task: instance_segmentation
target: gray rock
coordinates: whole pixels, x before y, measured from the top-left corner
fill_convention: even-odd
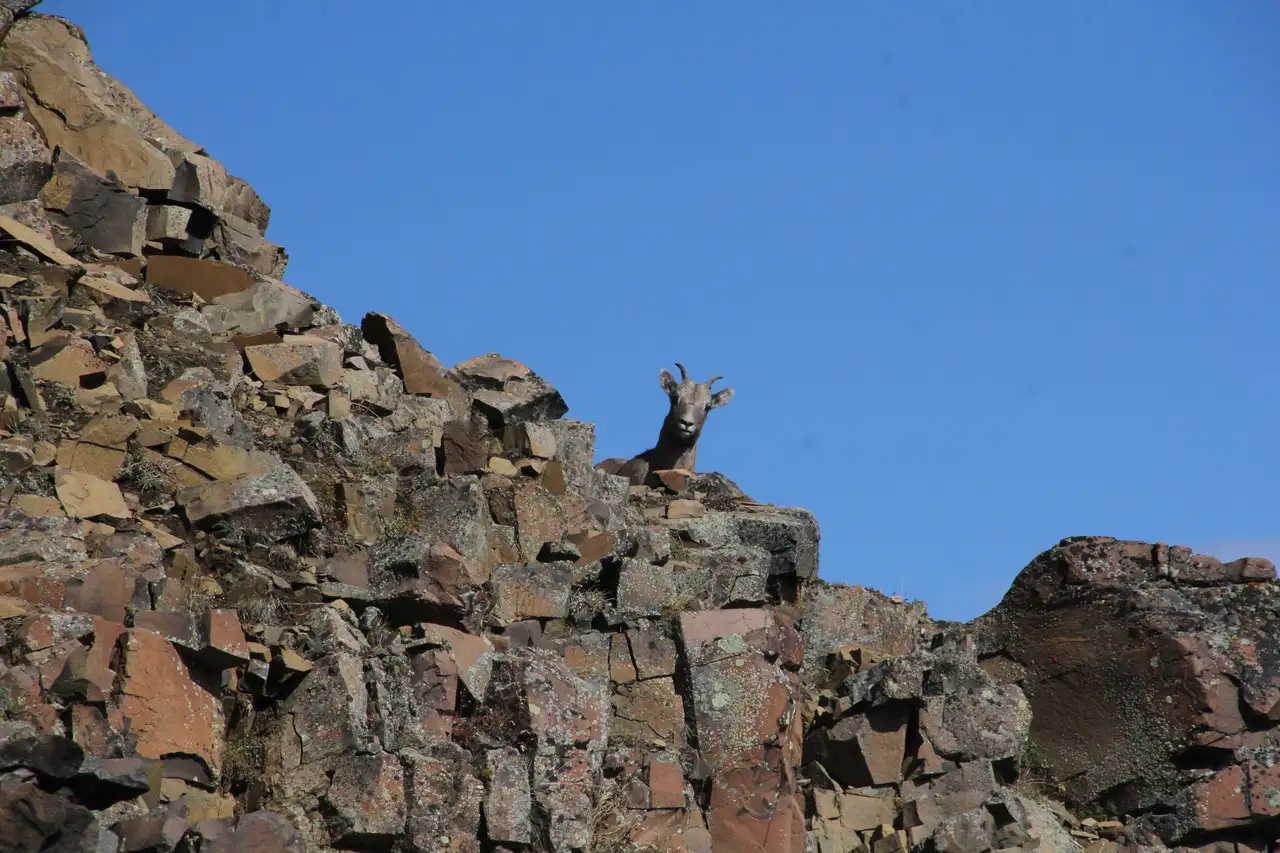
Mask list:
[[[206,245],[214,257],[245,267],[267,277],[277,279],[282,278],[288,263],[288,256],[283,247],[265,240],[255,224],[232,214],[224,213],[218,217]]]
[[[387,848],[405,833],[406,809],[403,770],[396,756],[381,752],[371,755],[349,755],[338,763],[325,799],[328,809],[330,830],[338,847]]]
[[[220,524],[230,524],[263,541],[275,542],[301,534],[321,523],[319,507],[313,492],[293,469],[272,454],[262,454],[265,464],[260,472],[186,488],[179,492],[178,501],[182,506],[189,524],[195,529],[212,530]]]
[[[276,330],[281,327],[293,330],[304,330],[312,324],[318,304],[313,298],[279,281],[269,279],[255,282],[246,290],[219,296],[201,310],[215,335],[237,334],[254,335]]]
[[[101,251],[119,255],[140,256],[146,237],[147,205],[112,176],[101,177],[62,149],[55,159],[52,178],[39,193],[53,221],[64,225],[88,245]]]
[[[178,401],[181,408],[190,414],[193,424],[208,429],[227,444],[247,449],[253,447],[253,435],[232,402],[230,389],[227,385],[216,378],[208,368],[199,367],[186,370],[177,379],[190,385],[182,389]]]
[[[76,519],[54,516],[32,517],[15,508],[2,507],[0,511],[0,566],[26,562],[78,562],[87,559],[88,555],[82,524]]]
[[[2,116],[0,120],[0,205],[35,199],[52,174],[52,153],[44,144],[35,128],[21,117]]]
[[[406,501],[406,510],[416,533],[430,541],[444,543],[450,546],[469,564],[475,567],[488,566],[488,532],[492,524],[487,497],[476,477],[460,477],[443,481],[426,483],[410,492]]]
[[[490,749],[485,754],[485,767],[488,778],[488,791],[484,804],[484,813],[489,839],[494,842],[527,845],[533,842],[532,797],[530,789],[530,773],[526,759],[514,748],[506,747],[499,749]]]

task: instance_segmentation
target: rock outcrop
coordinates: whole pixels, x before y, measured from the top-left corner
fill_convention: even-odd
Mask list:
[[[1070,805],[1133,817],[1132,826],[1169,843],[1200,839],[1268,839],[1280,830],[1280,596],[1274,564],[1262,559],[1243,559],[1226,564],[1183,548],[1095,537],[1069,538],[1040,556],[1020,575],[1000,606],[979,621],[986,668],[1001,681],[1023,685],[1033,713],[1032,733],[1038,762],[1060,782]]]
[[[1257,559],[1224,565],[1179,548],[1097,539],[1069,540],[1033,561],[997,609],[969,626],[932,622],[922,605],[819,579],[819,525],[809,512],[755,502],[723,475],[660,470],[639,486],[594,468],[594,426],[574,419],[550,380],[495,352],[448,367],[390,315],[370,311],[357,325],[283,280],[287,254],[264,238],[271,212],[251,188],[94,66],[85,35],[67,20],[31,13],[32,2],[0,0],[0,753],[0,851],[207,853],[335,851],[825,853],[1152,850],[1168,846],[1266,851],[1280,828],[1280,656],[1274,567]]]

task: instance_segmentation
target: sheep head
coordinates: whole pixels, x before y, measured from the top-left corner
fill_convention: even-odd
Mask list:
[[[702,383],[697,383],[690,379],[683,364],[675,363],[681,374],[681,380],[678,384],[667,369],[660,370],[660,383],[670,400],[670,410],[663,426],[663,432],[669,440],[688,446],[696,444],[710,410],[727,404],[733,397],[733,388],[712,392],[712,384],[724,377],[716,376]]]

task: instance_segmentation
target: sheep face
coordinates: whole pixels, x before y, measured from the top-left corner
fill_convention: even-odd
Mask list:
[[[696,383],[688,377],[684,367],[677,363],[682,375],[682,380],[678,383],[666,369],[660,370],[660,383],[670,400],[670,410],[663,428],[672,438],[690,446],[697,442],[710,410],[727,404],[733,398],[733,388],[725,389],[715,392],[711,390],[712,383],[723,377],[716,376],[704,383]]]

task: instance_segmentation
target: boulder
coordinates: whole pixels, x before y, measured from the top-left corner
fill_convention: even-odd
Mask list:
[[[1274,565],[1263,559],[1242,559],[1228,564],[1181,547],[1097,537],[1075,537],[1039,555],[1018,577],[998,607],[975,622],[980,651],[993,657],[993,672],[1022,686],[1031,702],[1033,744],[1049,772],[1062,781],[1071,804],[1098,806],[1115,815],[1149,812],[1143,823],[1170,844],[1192,834],[1265,823],[1273,818],[1273,806],[1239,796],[1266,776],[1280,696],[1280,611]]]
[[[881,658],[905,656],[915,651],[927,618],[923,604],[896,601],[876,590],[865,587],[820,583],[807,586],[802,601],[801,630],[805,645],[805,674],[824,672],[828,654],[854,644]]]
[[[192,679],[176,650],[168,640],[153,631],[134,629],[127,632],[122,645],[124,668],[120,699],[120,711],[129,722],[129,730],[137,736],[137,752],[144,757],[158,759],[173,755],[195,756],[215,775],[219,770],[225,745],[223,733],[224,723],[220,703]]]
[[[149,258],[145,270],[146,281],[159,288],[183,295],[197,295],[206,301],[212,301],[219,297],[248,290],[254,283],[253,277],[245,270],[222,261],[186,257],[175,255],[159,255]]]
[[[56,157],[51,180],[40,190],[39,197],[53,222],[64,226],[89,246],[103,252],[127,256],[140,256],[147,237],[148,214],[145,201],[132,193],[122,183],[110,176],[101,176],[67,153],[60,151]]]
[[[31,851],[57,850],[61,853],[98,853],[99,826],[93,811],[74,803],[68,796],[46,792],[31,778],[20,775],[0,776],[0,853],[27,853]]]
[[[484,814],[490,840],[498,843],[527,845],[533,842],[532,796],[530,789],[530,776],[526,758],[512,747],[487,750],[485,754],[485,767],[488,780],[488,793],[485,799]]]
[[[336,385],[343,375],[341,351],[337,344],[303,335],[287,337],[283,343],[252,346],[245,347],[245,356],[256,377],[264,381],[293,385],[330,387]]]
[[[301,534],[321,523],[319,506],[310,488],[291,467],[272,454],[256,452],[252,469],[244,475],[186,488],[179,492],[178,501],[182,506],[188,522],[194,529],[211,530],[221,525],[233,525],[271,543]]]
[[[218,336],[233,334],[253,336],[275,332],[279,329],[300,330],[309,326],[321,308],[318,302],[295,288],[274,279],[258,281],[243,278],[248,275],[236,267],[217,267],[221,271],[236,270],[227,274],[248,282],[245,287],[233,290],[227,290],[213,297],[210,305],[205,306],[202,311],[213,333]]]
[[[372,755],[354,755],[338,764],[325,797],[329,813],[329,827],[335,842],[340,847],[388,847],[405,833],[406,806],[403,770],[398,758],[385,752]]]
[[[802,851],[805,832],[803,800],[797,786],[796,771],[801,757],[802,723],[800,707],[800,683],[795,671],[802,662],[802,645],[789,619],[769,610],[726,610],[688,613],[681,616],[681,642],[688,664],[695,724],[702,759],[710,766],[711,795],[706,817],[714,848],[741,851]]]
[[[431,353],[421,346],[414,337],[390,316],[379,313],[369,313],[362,319],[361,328],[364,338],[376,348],[383,361],[396,369],[404,383],[405,391],[410,394],[419,394],[448,400],[455,413],[460,414],[469,410],[469,399],[463,387],[448,375],[442,363]]]
[[[492,428],[499,430],[528,421],[552,421],[567,413],[568,408],[559,392],[525,365],[494,353],[490,353],[461,363],[449,372],[471,393],[475,407],[487,417]]]
[[[51,148],[61,148],[99,174],[115,173],[126,187],[166,192],[173,184],[174,168],[168,156],[148,140],[161,140],[170,148],[193,151],[197,148],[148,110],[129,89],[96,67],[83,33],[60,18],[33,15],[17,20],[5,41],[0,67],[12,71],[21,83],[27,112]]]
[[[172,202],[197,206],[217,215],[219,219],[230,219],[250,228],[259,236],[265,232],[270,218],[270,210],[247,183],[230,175],[220,163],[207,155],[188,151],[183,153],[175,168],[172,186],[168,188],[167,198]]]

